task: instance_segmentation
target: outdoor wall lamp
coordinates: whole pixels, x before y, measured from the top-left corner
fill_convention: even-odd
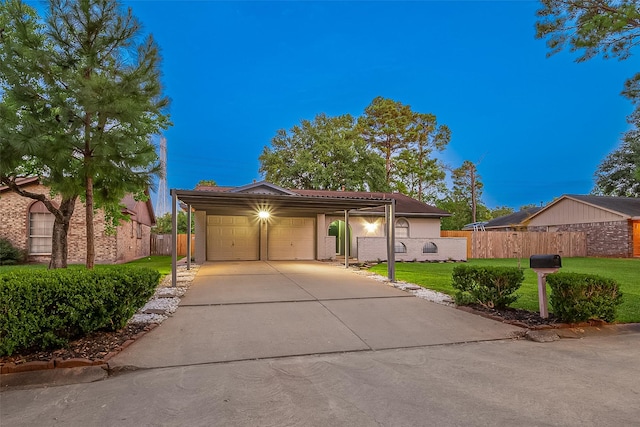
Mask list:
[[[364,226],[367,233],[373,233],[377,230],[378,226],[378,223],[376,222],[370,223],[372,222],[365,222]]]
[[[262,220],[265,220],[269,218],[270,217],[270,213],[268,211],[264,210],[260,210],[258,213],[258,217]]]

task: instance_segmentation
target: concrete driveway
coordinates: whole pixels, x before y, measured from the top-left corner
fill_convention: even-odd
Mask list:
[[[281,261],[227,262],[208,263],[202,266],[174,316],[170,318],[110,361],[111,366],[132,366],[150,368],[179,366],[280,357],[418,347],[445,344],[506,339],[521,329],[420,299],[385,284],[333,265],[319,262]]]

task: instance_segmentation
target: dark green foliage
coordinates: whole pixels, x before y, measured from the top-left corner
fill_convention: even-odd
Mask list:
[[[158,234],[170,234],[172,231],[172,215],[170,212],[156,218],[156,225],[152,228],[151,232]],[[178,211],[177,216],[177,232],[180,234],[187,234],[187,213],[183,211]],[[195,218],[192,214],[191,221],[191,233],[195,233]]]
[[[157,271],[145,268],[122,266],[115,266],[96,270],[30,270],[10,272],[0,275],[0,356],[9,355],[17,351],[50,348],[56,346],[64,346],[70,340],[98,330],[114,331],[122,328],[133,315],[152,295],[159,281],[160,275]]]
[[[492,308],[503,308],[516,301],[519,296],[514,294],[520,287],[524,279],[524,275],[521,269],[509,267],[483,267],[464,265],[454,267],[452,275],[452,285],[456,292],[454,296],[456,304],[461,305],[465,305],[477,303]]]
[[[16,264],[23,260],[23,253],[12,245],[11,242],[4,238],[0,238],[0,265],[5,265]]]
[[[622,294],[616,281],[595,275],[575,273],[556,273],[547,277],[547,282],[551,287],[550,303],[554,314],[563,321],[570,322],[577,322],[592,319],[600,319],[610,322],[615,319],[617,307],[622,301]]]

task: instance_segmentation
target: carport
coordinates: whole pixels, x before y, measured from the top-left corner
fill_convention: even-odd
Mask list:
[[[291,217],[322,214],[339,214],[344,215],[345,222],[348,226],[350,212],[366,210],[383,207],[385,211],[386,243],[388,266],[388,277],[391,281],[395,281],[395,233],[393,225],[395,221],[395,199],[343,197],[308,196],[295,194],[270,194],[262,192],[220,192],[171,189],[172,201],[172,285],[176,286],[177,276],[176,268],[177,260],[177,215],[178,203],[185,205],[187,213],[187,223],[191,224],[191,215],[192,209],[205,212],[210,216],[216,215],[229,217],[236,216],[254,218],[259,222],[259,238],[263,236],[263,231],[267,226],[266,220],[269,216],[280,217]],[[187,254],[191,254],[191,229],[187,226]],[[345,268],[349,263],[349,249],[345,238]],[[187,268],[190,268],[191,256],[187,256]],[[226,225],[218,225],[222,229]],[[204,237],[196,235],[196,239]]]

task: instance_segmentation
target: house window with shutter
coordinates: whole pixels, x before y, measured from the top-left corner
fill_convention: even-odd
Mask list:
[[[32,204],[29,210],[29,254],[36,255],[46,255],[51,254],[52,248],[52,236],[54,220],[54,216],[47,209],[43,202],[39,201],[33,204]]]

